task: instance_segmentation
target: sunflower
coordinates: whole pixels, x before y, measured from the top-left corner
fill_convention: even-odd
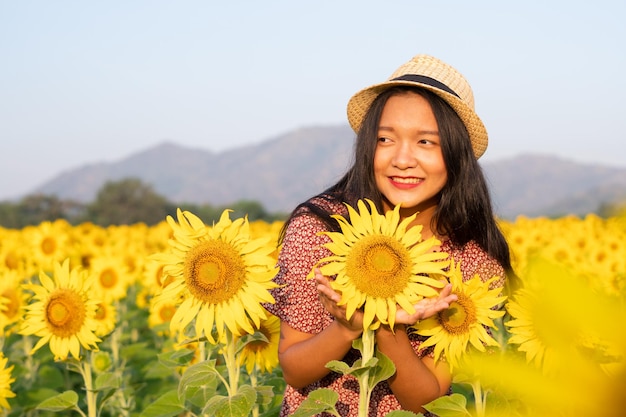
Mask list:
[[[23,277],[14,270],[6,270],[0,273],[0,334],[5,336],[11,334],[17,327],[22,318],[21,310],[27,303],[27,295],[22,287]]]
[[[98,301],[92,298],[93,294],[92,288],[93,278],[81,269],[75,268],[70,271],[68,258],[62,264],[57,262],[53,263],[54,271],[54,278],[52,279],[42,271],[38,274],[41,285],[31,284],[24,284],[25,288],[34,292],[34,301],[26,307],[26,314],[19,333],[26,335],[35,335],[41,337],[31,352],[38,350],[47,342],[56,360],[66,360],[70,352],[75,359],[80,359],[80,347],[97,350],[97,343],[102,341],[93,333],[98,326],[95,318]]]
[[[53,263],[58,262],[67,257],[69,253],[69,247],[70,225],[65,220],[60,219],[53,222],[49,221],[45,221],[38,225],[27,228],[27,233],[32,255],[37,267],[49,271],[53,269]]]
[[[0,407],[8,410],[11,408],[6,398],[12,398],[17,395],[11,391],[10,386],[15,380],[11,375],[14,366],[6,367],[8,360],[1,351],[0,354]]]
[[[129,286],[132,282],[127,266],[121,258],[112,253],[100,253],[91,259],[89,270],[96,278],[94,283],[95,287],[94,289],[98,291],[103,299],[115,301],[125,297]]]
[[[268,313],[268,318],[261,321],[261,325],[256,331],[264,336],[266,340],[259,339],[250,342],[245,345],[241,352],[241,363],[245,364],[247,372],[251,374],[255,366],[261,372],[271,373],[273,369],[278,366],[278,345],[280,334],[280,320],[275,316]]]
[[[479,274],[464,282],[459,262],[455,266],[452,261],[451,267],[450,282],[453,286],[452,293],[457,295],[458,299],[450,304],[449,308],[429,318],[418,323],[414,326],[418,334],[429,337],[420,347],[425,348],[434,345],[434,358],[436,362],[443,354],[452,368],[459,364],[460,357],[467,351],[468,343],[480,351],[485,351],[485,346],[499,346],[498,342],[487,332],[487,327],[496,328],[493,319],[502,317],[506,311],[493,309],[506,300],[506,296],[499,296],[501,288],[490,289],[490,285],[501,277],[495,276],[486,281],[482,281]]]
[[[267,315],[261,304],[275,302],[268,290],[277,286],[272,280],[276,272],[274,259],[270,255],[275,248],[268,244],[268,239],[251,239],[247,218],[239,218],[233,221],[229,217],[229,210],[224,210],[219,221],[212,227],[207,227],[195,214],[177,209],[178,224],[170,215],[167,220],[173,231],[173,237],[170,241],[171,251],[154,255],[154,259],[164,264],[163,273],[173,280],[155,296],[156,308],[160,302],[177,302],[183,300],[170,322],[170,331],[175,332],[183,331],[195,318],[195,337],[206,336],[211,343],[216,343],[212,334],[214,327],[220,336],[227,329],[234,334],[255,332],[252,323],[258,328]]]
[[[504,323],[511,335],[508,341],[509,345],[517,345],[517,349],[526,354],[526,360],[547,373],[559,372],[568,368],[572,357],[579,355],[579,350],[587,344],[595,344],[599,341],[608,340],[614,337],[612,331],[604,331],[608,323],[596,319],[599,312],[611,305],[610,299],[606,299],[603,304],[597,300],[597,295],[590,291],[586,279],[560,264],[537,257],[532,259],[524,277],[525,286],[514,293],[506,307],[511,319]],[[597,354],[601,353],[596,349],[592,349]],[[590,316],[587,311],[595,311]]]
[[[449,256],[445,253],[432,251],[440,242],[434,237],[425,240],[421,239],[421,226],[407,228],[416,215],[400,220],[399,205],[384,215],[379,214],[373,202],[365,199],[370,207],[370,211],[363,200],[359,200],[357,204],[358,212],[347,204],[349,220],[339,215],[332,216],[340,223],[341,232],[322,232],[330,237],[331,241],[324,245],[334,254],[319,261],[321,272],[328,276],[337,275],[331,286],[343,295],[339,305],[346,305],[346,314],[349,319],[357,309],[364,306],[364,314],[363,325],[365,330],[383,324],[388,324],[393,328],[398,305],[409,313],[415,312],[414,306],[421,298],[438,295],[434,288],[442,288],[445,284],[440,280],[429,277],[428,274],[444,274],[443,270],[450,263],[442,261]]]
[[[177,310],[177,306],[180,302],[165,301],[157,302],[157,299],[150,299],[149,311],[148,324],[150,328],[159,328],[166,324],[169,324]]]
[[[97,326],[93,332],[99,337],[103,337],[109,334],[114,330],[117,323],[117,316],[118,314],[116,306],[110,301],[102,301],[97,304],[95,319]]]

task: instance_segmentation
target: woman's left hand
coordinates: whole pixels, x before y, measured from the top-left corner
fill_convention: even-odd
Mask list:
[[[412,315],[399,307],[396,313],[395,323],[399,324],[412,325],[421,320],[427,319],[448,308],[452,302],[456,301],[458,297],[454,294],[452,294],[452,284],[447,284],[441,291],[437,297],[425,298],[414,304],[415,311]]]

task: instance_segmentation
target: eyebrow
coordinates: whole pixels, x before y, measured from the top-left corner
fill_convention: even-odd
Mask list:
[[[418,135],[430,135],[439,136],[439,132],[436,130],[419,130],[417,131]],[[393,131],[396,130],[391,127],[379,126],[379,130],[388,131]]]

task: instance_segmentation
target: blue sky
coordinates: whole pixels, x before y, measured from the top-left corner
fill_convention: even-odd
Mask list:
[[[576,161],[626,167],[626,47],[625,2],[621,1],[411,1],[233,1],[229,2],[142,0],[98,2],[84,1],[0,0],[0,199],[18,198],[64,171],[99,162],[113,162],[166,141],[217,152],[267,140],[302,126],[346,124],[345,105],[355,91],[385,79],[401,64],[420,52],[434,55],[457,67],[468,79],[474,89],[477,111],[489,130],[490,144],[483,161],[498,160],[528,152],[559,156]]]

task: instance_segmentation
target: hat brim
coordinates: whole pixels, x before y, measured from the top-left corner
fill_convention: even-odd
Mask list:
[[[419,87],[431,91],[446,101],[457,114],[465,125],[468,132],[475,157],[478,158],[484,154],[488,144],[488,135],[484,124],[475,112],[465,102],[455,95],[429,85],[411,81],[399,80],[395,80],[373,85],[362,90],[353,95],[347,105],[348,120],[353,130],[358,133],[362,124],[364,118],[372,103],[381,93],[390,88],[396,86],[402,86]]]

